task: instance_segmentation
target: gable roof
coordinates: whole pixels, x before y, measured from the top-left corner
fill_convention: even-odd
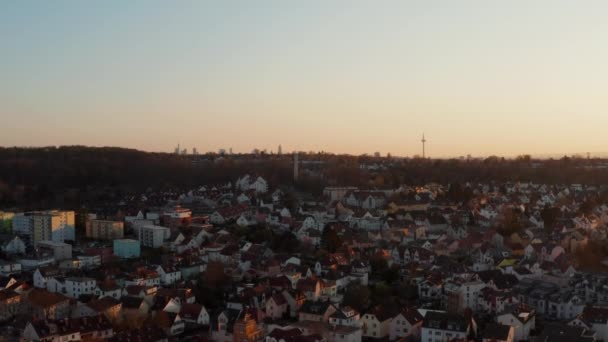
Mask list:
[[[196,303],[191,304],[189,303],[184,303],[181,307],[180,312],[180,316],[186,319],[197,319],[200,314],[204,308],[205,307],[201,305]]]
[[[90,302],[86,305],[95,311],[98,312],[102,312],[107,310],[117,305],[119,305],[122,303],[120,301],[112,297],[107,296],[100,299],[90,301]]]
[[[63,302],[69,302],[69,298],[58,293],[53,293],[43,289],[34,288],[28,295],[28,300],[32,305],[40,307],[46,308],[54,306]]]
[[[329,302],[325,301],[321,301],[313,302],[315,301],[306,300],[301,307],[299,311],[301,313],[316,315],[324,315],[332,304]]]
[[[287,303],[287,301],[282,293],[279,293],[275,294],[271,297],[272,299],[276,304],[277,305],[283,305]]]
[[[462,316],[445,312],[433,311],[428,311],[424,319],[423,326],[427,328],[455,331],[463,332],[467,331],[468,323],[464,316]]]
[[[370,311],[366,312],[366,315],[371,315],[375,316],[378,321],[383,322],[394,317],[394,314],[391,314],[387,308],[381,305],[376,305],[378,306],[373,307]]]

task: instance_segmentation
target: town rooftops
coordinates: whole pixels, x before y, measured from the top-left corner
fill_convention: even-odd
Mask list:
[[[66,281],[76,282],[79,283],[89,282],[93,282],[96,280],[92,278],[82,277],[68,277],[70,278],[66,278]]]
[[[329,302],[325,301],[315,301],[317,302],[307,300],[304,303],[301,307],[299,312],[301,313],[317,315],[321,315],[325,314],[330,306],[333,305]]]
[[[373,307],[370,311],[366,312],[366,315],[372,315],[376,317],[376,318],[379,322],[383,322],[395,316],[385,307],[380,305],[376,305],[378,306]]]
[[[584,309],[581,315],[580,315],[583,321],[590,323],[604,324],[608,323],[608,307],[604,306],[588,306],[584,308]]]
[[[43,289],[34,288],[28,295],[28,299],[31,304],[40,307],[46,308],[54,306],[60,303],[69,301],[69,298],[58,293],[53,293]]]
[[[500,314],[511,314],[524,324],[531,320],[535,317],[536,312],[533,308],[524,304],[516,304],[506,309],[504,313]]]
[[[453,331],[466,332],[468,327],[468,321],[462,316],[445,312],[433,311],[428,311],[424,319],[423,327],[427,328]]]
[[[89,307],[95,311],[98,312],[102,312],[121,304],[122,303],[118,300],[112,297],[107,296],[100,299],[90,301],[87,305]]]
[[[582,327],[576,327],[563,324],[554,324],[547,324],[538,338],[538,341],[547,342],[589,342],[596,341],[595,333],[589,331]]]

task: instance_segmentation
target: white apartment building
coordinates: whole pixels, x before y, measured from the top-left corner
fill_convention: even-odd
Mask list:
[[[139,232],[138,236],[142,246],[155,248],[159,248],[163,246],[164,241],[170,237],[170,229],[166,227],[159,226],[153,225],[144,225],[139,228]]]
[[[72,258],[72,246],[69,244],[61,242],[49,241],[39,241],[36,245],[36,250],[39,255],[43,254],[47,254],[51,255],[57,261],[68,260]]]
[[[94,294],[96,289],[96,283],[95,279],[83,277],[75,277],[73,278],[66,278],[64,285],[65,293],[68,297],[73,298],[79,298],[80,295]]]

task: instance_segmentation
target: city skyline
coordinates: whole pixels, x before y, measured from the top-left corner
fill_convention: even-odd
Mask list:
[[[603,67],[608,51],[606,39],[608,4],[593,0],[582,5],[571,1],[553,1],[493,3],[472,0],[460,2],[337,2],[329,4],[317,1],[294,5],[278,1],[247,2],[231,1],[221,3],[183,2],[179,7],[158,1],[124,3],[111,1],[86,4],[70,1],[47,3],[24,1],[0,4],[0,38],[3,48],[0,85],[0,146],[88,145],[129,147],[147,151],[170,152],[175,141],[205,152],[231,147],[237,152],[249,152],[254,148],[274,149],[280,142],[285,151],[297,150],[355,154],[381,152],[403,157],[421,154],[420,137],[422,131],[431,139],[426,147],[429,157],[479,156],[554,155],[607,151],[603,130],[608,124],[608,101],[603,91],[608,85],[608,68]]]

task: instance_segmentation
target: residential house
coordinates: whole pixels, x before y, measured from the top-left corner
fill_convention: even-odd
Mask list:
[[[569,322],[568,325],[578,327],[582,327],[586,329],[596,331],[598,340],[608,341],[608,307],[604,306],[594,305],[590,305],[585,308],[581,314],[577,317]]]
[[[22,266],[19,262],[11,261],[0,260],[0,276],[6,276],[14,274],[18,274],[22,272]]]
[[[103,315],[95,317],[87,317],[62,320],[35,320],[27,323],[22,335],[22,339],[26,341],[59,341],[63,342],[72,341],[94,341],[110,339],[115,335],[111,324]]]
[[[276,293],[269,298],[266,302],[265,310],[267,317],[274,319],[279,319],[284,317],[289,314],[289,304],[283,293]]]
[[[5,241],[0,244],[0,250],[6,254],[9,255],[24,254],[26,250],[26,245],[24,241],[18,236],[15,236]]]
[[[118,300],[114,298],[110,297],[102,297],[104,298],[92,300],[85,304],[79,304],[72,314],[72,317],[78,318],[79,317],[95,317],[100,315],[104,315],[110,322],[116,322],[120,317],[122,307],[122,303]]]
[[[143,298],[137,297],[125,296],[120,299],[122,306],[122,317],[127,321],[137,321],[138,319],[146,317],[150,308],[150,306],[147,301]]]
[[[187,303],[182,303],[179,313],[183,321],[188,324],[205,325],[205,326],[210,324],[210,316],[205,307],[202,305],[194,303],[193,304]]]
[[[322,292],[322,283],[319,279],[313,278],[306,278],[298,280],[296,285],[296,289],[303,292],[307,299],[314,301],[318,300],[321,296]]]
[[[25,295],[25,300],[26,312],[31,315],[34,319],[52,319],[50,320],[67,318],[69,316],[70,306],[70,299],[62,294],[50,292],[44,289],[39,289],[35,288]]]
[[[374,307],[369,311],[362,315],[361,321],[363,332],[363,337],[380,338],[388,338],[390,331],[390,325],[392,318],[396,315],[391,314],[385,307],[379,305]]]
[[[66,295],[71,298],[77,299],[82,295],[94,294],[97,286],[95,279],[83,277],[71,277],[65,279],[64,287]]]
[[[167,336],[175,336],[179,335],[185,331],[185,323],[182,319],[180,315],[177,313],[162,311],[158,311],[155,317],[155,321],[159,327],[161,327]]]
[[[329,322],[330,316],[337,310],[335,306],[328,301],[316,301],[306,300],[301,306],[298,313],[299,317],[298,320],[301,321],[328,322]]]
[[[122,295],[122,288],[117,284],[113,281],[105,281],[103,282],[99,282],[94,290],[95,295],[100,298],[107,297],[111,297],[115,299],[119,299]]]
[[[360,327],[360,320],[361,316],[359,312],[353,308],[349,306],[345,306],[340,308],[339,308],[330,316],[329,320],[329,324],[333,326],[337,326]]]
[[[468,340],[476,335],[477,331],[477,327],[475,322],[472,318],[468,319],[461,315],[438,311],[428,311],[424,317],[424,320],[421,331],[421,341],[428,342],[440,342],[456,340]]]
[[[391,341],[411,336],[414,337],[420,337],[421,329],[423,321],[423,316],[419,312],[419,311],[413,308],[405,308],[400,312],[391,320],[389,328],[389,338]]]
[[[21,305],[21,295],[13,290],[9,289],[0,290],[0,322],[5,322],[12,318],[16,315],[20,313]]]
[[[524,340],[529,340],[531,331],[535,329],[536,325],[536,311],[527,305],[519,304],[507,309],[504,313],[500,314],[496,317],[496,321],[501,324],[511,326],[515,329],[514,341],[516,342]]]
[[[180,270],[173,266],[165,265],[161,266],[157,266],[156,268],[156,272],[160,275],[162,285],[169,285],[173,284],[181,279],[181,274]]]

